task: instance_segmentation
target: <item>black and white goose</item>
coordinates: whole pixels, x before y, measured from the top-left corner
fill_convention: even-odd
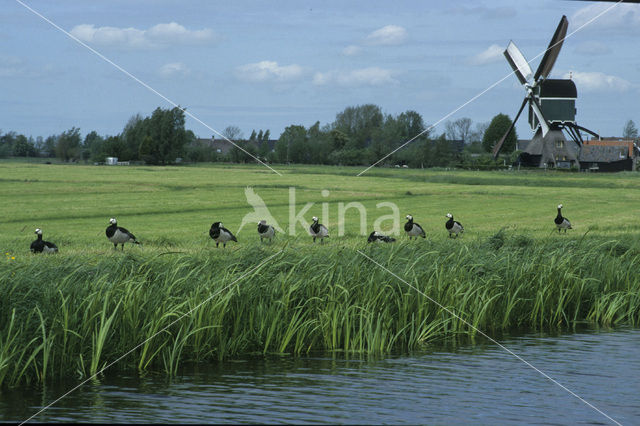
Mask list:
[[[267,224],[265,220],[261,220],[258,224],[258,225],[257,229],[260,237],[260,241],[263,242],[263,239],[268,239],[270,242],[272,238],[273,238],[275,234],[275,230],[273,226]]]
[[[218,247],[221,242],[224,249],[226,246],[226,242],[231,241],[237,242],[236,237],[228,229],[224,228],[222,222],[216,222],[211,225],[209,232],[210,237],[216,242],[216,247]]]
[[[324,238],[329,237],[329,233],[327,228],[323,225],[318,222],[318,218],[314,216],[312,219],[313,222],[309,229],[310,234],[313,238],[314,243],[318,237],[323,244]]]
[[[419,224],[413,222],[413,218],[411,215],[407,215],[406,218],[409,221],[404,225],[404,229],[410,240],[413,237],[417,238],[419,236],[426,238],[425,232]]]
[[[571,223],[570,222],[567,218],[562,216],[561,211],[563,205],[561,204],[557,206],[557,210],[558,210],[556,218],[554,220],[555,223],[558,231],[560,233],[562,228],[563,229],[564,229],[565,234],[567,229],[572,229]]]
[[[121,244],[123,251],[124,249],[124,244],[128,242],[135,244],[140,244],[134,235],[126,229],[122,227],[117,226],[117,220],[114,218],[110,218],[109,223],[111,224],[106,229],[106,235],[110,242],[114,243],[114,249],[117,249],[117,245]]]
[[[450,219],[446,222],[445,226],[447,230],[449,233],[449,237],[452,238],[452,235],[455,234],[457,239],[458,234],[464,232],[464,228],[463,228],[462,224],[457,221],[454,220],[452,214],[449,213],[445,216]]]
[[[59,248],[53,243],[49,242],[42,239],[42,231],[39,227],[35,230],[35,234],[37,234],[37,239],[31,243],[30,249],[32,253],[57,253]]]
[[[370,243],[375,242],[379,242],[390,243],[396,241],[395,238],[390,237],[382,234],[376,231],[373,231],[369,236],[367,242]]]

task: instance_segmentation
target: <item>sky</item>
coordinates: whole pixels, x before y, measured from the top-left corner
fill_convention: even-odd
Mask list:
[[[577,123],[606,136],[620,136],[627,119],[640,125],[640,4],[599,3],[583,1],[385,1],[259,1],[95,0],[4,0],[0,18],[0,131],[47,137],[78,126],[83,135],[95,130],[102,135],[117,135],[134,114],[150,115],[156,107],[172,108],[170,101],[188,109],[186,126],[203,139],[234,125],[248,137],[253,129],[269,129],[275,139],[288,125],[328,124],[344,107],[372,103],[393,116],[412,109],[420,113],[427,124],[437,123],[436,134],[444,132],[446,121],[467,117],[475,123],[489,122],[498,112],[514,116],[525,94],[502,53],[512,39],[535,69],[563,14],[569,19],[568,36],[550,78],[573,78],[578,90]],[[23,3],[109,60],[111,64],[29,10]],[[517,127],[519,138],[531,138],[531,130],[522,116]],[[589,24],[590,20],[612,6],[611,10]]]

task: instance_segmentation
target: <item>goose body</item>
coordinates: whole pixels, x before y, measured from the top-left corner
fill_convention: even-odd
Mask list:
[[[309,229],[310,234],[313,238],[314,243],[318,237],[323,244],[324,238],[329,237],[329,233],[327,228],[323,225],[318,222],[318,217],[313,217],[312,220],[313,222]]]
[[[115,218],[111,218],[109,222],[111,224],[106,229],[105,233],[109,241],[114,244],[114,249],[117,249],[117,245],[121,243],[122,251],[124,248],[124,244],[128,242],[135,244],[140,244],[134,235],[126,229],[122,227],[117,226],[117,222]]]
[[[409,237],[409,239],[416,238],[419,236],[426,238],[425,232],[419,224],[413,222],[413,218],[410,214],[406,216],[407,222],[404,226],[404,230]]]
[[[35,230],[35,234],[37,234],[37,239],[31,243],[30,247],[31,253],[49,253],[49,254],[58,252],[57,246],[53,243],[46,241],[42,240],[42,231],[39,227]]]
[[[454,220],[452,214],[449,213],[445,216],[449,218],[449,220],[444,224],[449,234],[450,239],[455,233],[456,239],[458,235],[458,234],[464,232],[464,228],[460,222]]]
[[[562,216],[561,211],[561,210],[563,206],[561,203],[557,208],[557,215],[555,219],[554,220],[554,224],[555,222],[558,232],[560,233],[563,228],[565,233],[566,233],[567,229],[572,229],[571,223],[570,222],[567,218]]]
[[[218,247],[220,242],[223,244],[223,248],[225,248],[228,241],[232,241],[237,242],[236,237],[227,229],[223,227],[221,222],[216,222],[212,224],[209,233],[210,237],[216,242],[216,247]]]
[[[267,224],[265,220],[261,220],[258,224],[257,230],[260,237],[261,243],[264,239],[268,239],[270,242],[272,238],[273,238],[275,234],[275,230],[273,226]]]
[[[395,241],[395,238],[390,237],[382,234],[376,231],[373,231],[369,236],[367,242],[370,243],[375,242],[379,242],[390,243]]]

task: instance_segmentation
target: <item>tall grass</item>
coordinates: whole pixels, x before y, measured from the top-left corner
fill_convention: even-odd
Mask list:
[[[402,242],[383,246],[368,246],[362,250],[419,290],[415,291],[358,253],[355,246],[302,246],[287,250],[225,290],[235,279],[278,250],[274,247],[248,245],[231,251],[191,251],[162,255],[151,249],[101,255],[31,256],[5,262],[0,270],[0,385],[5,387],[28,383],[45,383],[67,377],[88,377],[138,344],[146,342],[115,366],[114,370],[162,371],[175,375],[182,362],[215,360],[246,354],[299,354],[315,351],[344,351],[350,353],[384,353],[419,349],[439,337],[475,333],[473,329],[420,294],[424,293],[489,335],[514,328],[550,329],[585,321],[607,325],[640,323],[640,282],[636,274],[639,266],[640,244],[633,239],[622,242],[597,238],[536,240],[503,232],[478,240]],[[175,319],[191,311],[189,315],[171,326]],[[193,309],[218,291],[210,301]]]

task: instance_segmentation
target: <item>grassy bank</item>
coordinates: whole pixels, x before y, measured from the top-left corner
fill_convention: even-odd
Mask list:
[[[306,353],[312,351],[344,351],[354,353],[386,353],[393,350],[416,350],[443,336],[474,333],[469,327],[359,254],[355,245],[295,248],[287,248],[265,265],[222,292],[115,365],[112,371],[159,370],[174,374],[181,362],[212,360],[253,353]],[[54,256],[4,260],[0,279],[0,384],[8,386],[31,382],[46,382],[72,376],[87,377],[156,333],[281,248],[252,246],[224,252],[170,253],[159,250],[133,251],[106,256]],[[525,236],[501,233],[467,244],[448,240],[363,247],[364,252],[475,326],[489,333],[518,328],[546,329],[566,326],[582,321],[607,325],[636,324],[640,321],[639,240],[619,242],[593,238],[537,241]]]
[[[362,251],[481,330],[493,333],[520,328],[562,328],[583,321],[607,325],[637,325],[640,319],[640,281],[637,276],[640,247],[640,196],[636,174],[595,175],[542,172],[488,172],[376,169],[358,178],[359,168],[277,166],[281,177],[260,166],[210,165],[195,167],[106,167],[0,162],[0,386],[53,381],[69,376],[88,377],[214,295],[208,302],[113,366],[113,370],[174,372],[182,362],[210,360],[255,353],[305,353],[311,351],[344,351],[348,353],[377,353],[417,349],[442,336],[474,334],[470,328],[357,252]],[[291,187],[295,190],[295,213],[312,203],[305,218],[317,215],[332,233],[327,245],[312,244],[302,224],[295,225],[296,236],[278,235],[273,245],[260,245],[253,222],[237,233],[244,215],[252,211],[243,192],[250,185],[283,228],[289,229]],[[383,201],[397,205],[401,219],[409,213],[425,228],[428,239],[409,242],[402,236],[393,245],[369,246],[364,242],[376,219],[391,212],[377,205]],[[103,233],[112,215],[145,244],[115,252]],[[216,251],[207,232],[213,221],[221,221],[237,235],[239,243]],[[39,256],[28,253],[35,227],[44,229],[44,238],[61,247],[58,256]],[[575,228],[566,235],[557,235],[552,221],[560,202]],[[448,211],[465,225],[465,234],[457,240],[449,239],[443,225]],[[338,205],[357,201],[366,208],[365,235],[361,234],[359,213],[354,209],[338,220]],[[280,249],[284,251],[227,290],[228,285]],[[336,233],[343,226],[345,236]]]

